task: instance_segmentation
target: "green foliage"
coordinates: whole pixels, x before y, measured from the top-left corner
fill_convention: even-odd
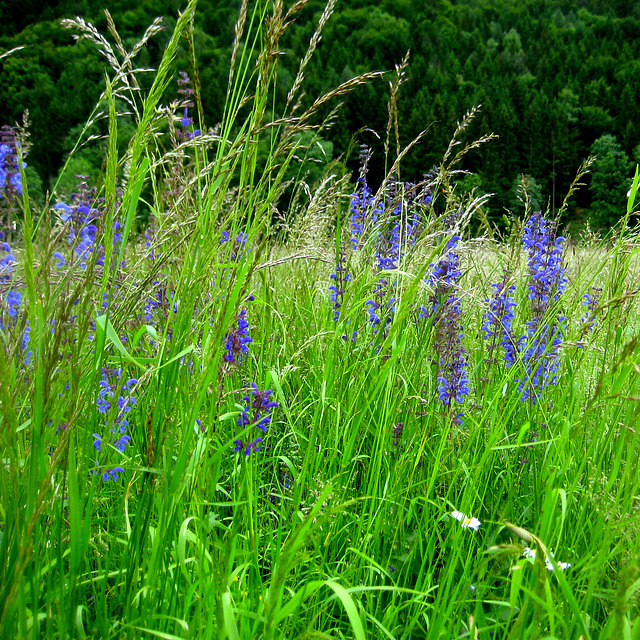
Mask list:
[[[29,186],[29,194],[38,208],[42,208],[45,203],[45,194],[43,182],[39,175],[33,167],[27,166],[25,170],[26,179]]]
[[[87,182],[93,185],[96,181],[98,176],[95,164],[91,162],[90,158],[92,154],[88,156],[80,152],[75,155],[65,164],[64,169],[57,177],[55,182],[57,186],[56,192],[59,199],[66,200],[75,192],[78,181],[77,176],[86,176]]]
[[[596,225],[605,229],[613,227],[626,213],[627,190],[629,186],[631,165],[627,156],[620,145],[613,136],[606,134],[596,140],[591,147],[590,154],[596,157],[593,167],[589,189],[592,195],[591,218]]]

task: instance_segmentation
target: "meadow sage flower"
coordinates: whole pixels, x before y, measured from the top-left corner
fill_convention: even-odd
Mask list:
[[[517,356],[516,346],[517,342],[512,331],[512,326],[515,315],[513,310],[516,306],[513,296],[516,286],[510,283],[511,273],[506,269],[501,282],[492,284],[493,292],[492,296],[485,301],[490,305],[483,315],[484,321],[482,328],[485,340],[489,341],[488,348],[490,353],[494,351],[498,344],[502,345],[505,353],[504,358],[510,367],[515,363]]]
[[[560,366],[559,348],[562,343],[566,320],[562,315],[557,314],[550,318],[548,312],[566,289],[567,280],[563,263],[563,245],[565,238],[556,235],[556,224],[545,220],[541,212],[531,214],[525,226],[522,243],[528,254],[529,280],[529,292],[528,297],[531,301],[532,318],[526,323],[528,332],[519,339],[518,350],[522,355],[522,361],[526,368],[526,375],[518,381],[522,402],[530,397],[534,405],[545,387],[557,383],[557,372]]]
[[[249,324],[246,318],[247,311],[244,307],[237,316],[237,327],[234,331],[226,333],[225,340],[225,348],[226,352],[224,356],[224,360],[229,363],[239,364],[244,356],[249,353],[249,349],[248,344],[254,342],[249,333]]]
[[[447,407],[451,407],[453,400],[461,404],[470,391],[466,370],[468,366],[467,352],[462,343],[463,336],[462,311],[457,288],[461,273],[458,256],[455,250],[460,237],[455,235],[447,242],[447,250],[445,254],[434,267],[430,277],[430,284],[434,290],[429,306],[422,309],[426,316],[434,316],[435,333],[434,346],[439,358],[439,369],[437,377],[437,390],[440,401]],[[460,418],[458,414],[455,419],[460,424]]]
[[[343,304],[346,287],[348,282],[352,281],[352,276],[347,270],[347,262],[346,255],[343,249],[339,250],[335,272],[329,276],[335,282],[329,288],[331,301],[335,304],[333,305],[334,313],[334,322],[338,322],[340,315],[340,310]]]
[[[256,384],[252,382],[252,389],[250,395],[244,396],[243,401],[249,405],[244,407],[237,421],[238,426],[242,428],[250,425],[259,428],[265,435],[271,421],[273,409],[279,406],[277,402],[270,400],[272,394],[272,390],[259,390]],[[264,442],[262,437],[258,437],[251,441],[244,442],[238,439],[234,441],[235,446],[233,451],[238,452],[243,451],[246,456],[261,449],[260,443]]]
[[[0,199],[5,198],[10,199],[16,195],[23,195],[20,169],[18,162],[18,152],[19,144],[16,138],[15,132],[12,127],[5,125],[0,129]],[[23,160],[22,165],[26,169],[26,164]]]
[[[111,369],[105,366],[102,370],[102,378],[99,382],[99,388],[96,403],[98,411],[108,421],[112,405],[116,403],[118,411],[115,415],[111,429],[111,434],[108,439],[109,444],[122,454],[124,454],[132,439],[127,433],[129,424],[127,418],[136,402],[136,398],[131,395],[130,389],[139,381],[134,378],[126,379],[121,386],[122,369]],[[124,473],[124,469],[118,466],[101,473],[102,481],[117,480],[120,473]],[[93,446],[99,454],[108,454],[108,449],[103,448],[103,436],[99,433],[93,433]],[[96,460],[96,467],[102,466],[100,460]],[[116,392],[119,388],[118,396],[116,398]]]

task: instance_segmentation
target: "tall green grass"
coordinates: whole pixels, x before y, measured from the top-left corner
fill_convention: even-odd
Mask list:
[[[522,401],[516,382],[523,369],[489,361],[481,330],[486,301],[505,267],[512,270],[519,309],[527,306],[526,266],[517,231],[506,240],[472,239],[464,229],[483,201],[460,202],[454,189],[459,131],[430,185],[438,203],[424,212],[425,234],[394,272],[399,299],[388,332],[373,333],[363,309],[379,277],[373,268],[373,240],[350,256],[352,278],[336,324],[328,291],[337,248],[348,246],[349,188],[336,168],[288,217],[289,229],[273,228],[288,169],[301,153],[300,134],[323,126],[324,107],[375,74],[357,77],[302,111],[296,104],[308,58],[303,61],[284,114],[273,112],[278,47],[285,25],[306,3],[242,5],[223,120],[216,128],[165,153],[158,142],[167,114],[159,108],[180,39],[188,35],[196,2],[192,0],[179,20],[147,97],[137,95],[131,58],[124,52],[107,82],[102,107],[109,122],[109,145],[102,190],[105,201],[97,239],[105,245],[104,266],[94,251],[85,265],[55,268],[52,253],[65,245],[66,231],[48,210],[32,213],[24,186],[22,241],[13,248],[20,262],[9,287],[26,292],[19,316],[2,334],[0,353],[0,592],[0,635],[4,638],[416,638],[597,639],[640,638],[638,539],[640,353],[635,236],[621,223],[606,242],[572,239],[565,255],[569,287],[554,309],[568,318],[558,384],[548,388],[539,402]],[[437,398],[433,323],[416,321],[416,308],[429,299],[428,273],[443,251],[443,218],[461,210],[464,342],[469,355],[471,387],[460,426]],[[104,444],[105,456],[125,470],[117,481],[102,481],[92,434],[109,434],[118,413],[100,414],[96,402],[103,368],[121,369],[137,401],[128,416],[131,443],[124,453]],[[255,428],[237,426],[250,383],[272,391],[278,406],[260,452],[234,453],[234,440],[255,438]],[[240,365],[224,364],[224,343],[241,308],[247,308],[253,344]],[[124,94],[137,104],[138,128],[125,155],[117,156],[117,102]],[[172,296],[161,321],[149,323],[141,309],[160,285]],[[593,333],[583,331],[583,293],[602,287]],[[249,236],[241,259],[232,259],[221,237]],[[481,519],[479,531],[464,527],[450,515],[457,510]],[[139,221],[148,214],[153,233],[151,248],[144,245]],[[311,56],[334,5],[330,1],[310,45]],[[20,342],[29,322],[31,358],[27,364]],[[166,195],[165,177],[179,181],[178,193]],[[258,149],[264,142],[270,150],[265,166],[259,166]],[[113,240],[115,219],[122,221],[122,244]],[[572,565],[548,571],[543,558]],[[522,557],[525,546],[538,551],[535,560]]]

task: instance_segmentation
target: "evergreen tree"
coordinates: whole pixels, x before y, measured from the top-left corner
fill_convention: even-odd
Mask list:
[[[591,147],[590,154],[597,157],[592,169],[591,182],[589,188],[592,195],[592,202],[590,213],[595,224],[604,228],[609,228],[615,225],[626,212],[626,193],[628,189],[630,165],[629,159],[613,135],[605,134],[596,140]]]

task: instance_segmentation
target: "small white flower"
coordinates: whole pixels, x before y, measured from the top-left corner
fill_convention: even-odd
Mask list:
[[[468,516],[461,512],[457,511],[453,511],[451,514],[452,517],[457,520],[461,523],[462,528],[470,528],[477,532],[480,527],[481,523],[476,517]]]
[[[560,562],[556,561],[556,564],[559,569],[563,571],[572,566],[571,565],[571,564],[564,562]],[[545,564],[548,571],[553,571],[554,568],[548,556],[545,559]],[[553,557],[553,555],[550,556]]]
[[[523,551],[523,556],[528,559],[535,560],[536,556],[536,549],[532,549],[527,546]],[[556,561],[557,567],[563,571],[572,566],[570,563]],[[553,571],[553,565],[549,557],[545,555],[545,565],[548,571]],[[550,551],[550,555],[553,559],[553,555]]]

